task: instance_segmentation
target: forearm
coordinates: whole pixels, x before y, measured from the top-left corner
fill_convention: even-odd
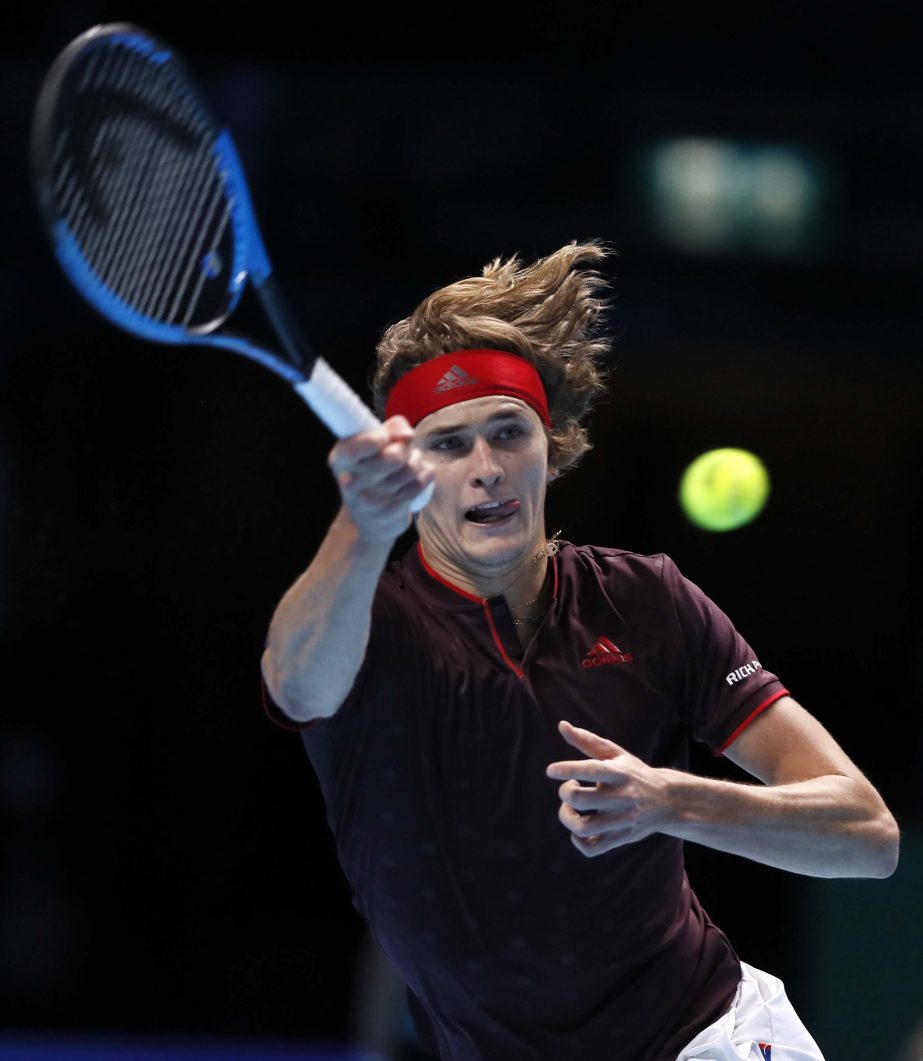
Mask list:
[[[664,772],[669,791],[672,820],[659,831],[782,869],[819,877],[888,877],[896,867],[898,839],[896,823],[875,791],[865,781],[842,775],[826,775],[799,782],[779,785],[743,784],[706,778],[671,770]]]
[[[378,581],[393,544],[389,538],[370,541],[361,535],[346,510],[341,508],[309,568],[286,593],[272,617],[262,668],[270,693],[284,711],[298,721],[333,714],[351,688],[363,660],[369,634],[371,607]]]

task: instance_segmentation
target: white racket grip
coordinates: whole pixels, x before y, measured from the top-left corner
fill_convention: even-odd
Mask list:
[[[380,422],[362,400],[322,358],[317,357],[309,379],[294,384],[294,388],[320,419],[338,438],[343,439],[364,431],[380,426]]]
[[[368,407],[323,358],[317,357],[310,378],[292,385],[296,391],[337,438],[343,439],[380,426],[380,422]],[[430,501],[435,484],[431,484],[411,502],[411,512],[418,512]]]

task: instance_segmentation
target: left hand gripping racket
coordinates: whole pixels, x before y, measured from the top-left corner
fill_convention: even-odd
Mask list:
[[[181,58],[168,45],[145,30],[126,23],[93,27],[74,40],[58,56],[42,84],[33,121],[31,149],[34,183],[41,216],[60,264],[73,285],[95,310],[126,331],[156,342],[221,347],[257,361],[287,381],[337,437],[344,438],[380,425],[372,411],[307,343],[273,279],[272,268],[259,231],[242,167],[228,130],[221,127]],[[282,355],[222,328],[239,302],[250,278],[282,348]],[[411,505],[415,511],[423,507],[432,491],[429,487]]]

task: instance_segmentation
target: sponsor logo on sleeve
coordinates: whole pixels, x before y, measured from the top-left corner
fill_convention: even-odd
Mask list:
[[[756,660],[752,661],[741,666],[726,676],[726,680],[729,685],[733,685],[744,680],[750,676],[757,673],[762,668],[760,662]]]

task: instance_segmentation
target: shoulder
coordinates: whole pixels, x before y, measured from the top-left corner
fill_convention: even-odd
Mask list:
[[[415,633],[417,627],[426,628],[434,614],[447,604],[453,605],[462,600],[458,593],[442,583],[424,568],[418,549],[416,544],[400,558],[389,562],[379,578],[372,609],[373,627],[387,621],[401,629],[394,631],[394,635]]]
[[[613,607],[623,612],[627,609],[638,618],[645,616],[652,622],[672,624],[676,609],[676,597],[682,595],[675,583],[681,579],[672,560],[663,553],[645,554],[618,548],[563,543],[557,557],[558,564],[557,575],[562,596],[569,606],[583,610],[590,599],[603,598]]]
[[[372,611],[373,623],[376,618],[391,618],[415,611],[418,605],[413,599],[409,583],[402,570],[399,562],[391,562],[380,575],[373,602]]]
[[[640,582],[650,584],[660,583],[679,575],[675,565],[665,553],[643,554],[619,548],[563,543],[558,555],[563,575],[573,574],[578,577],[620,578],[628,582]]]
[[[378,596],[406,605],[414,598],[419,595],[417,591],[418,585],[421,581],[421,565],[418,548],[415,544],[398,555],[391,558],[380,575],[376,592]]]
[[[559,553],[559,577],[562,587],[570,587],[577,601],[583,599],[587,592],[596,586],[614,605],[623,606],[630,604],[655,620],[675,627],[683,615],[713,606],[703,592],[683,575],[671,557],[664,553],[644,554],[623,549],[588,545],[576,546],[565,542]]]

